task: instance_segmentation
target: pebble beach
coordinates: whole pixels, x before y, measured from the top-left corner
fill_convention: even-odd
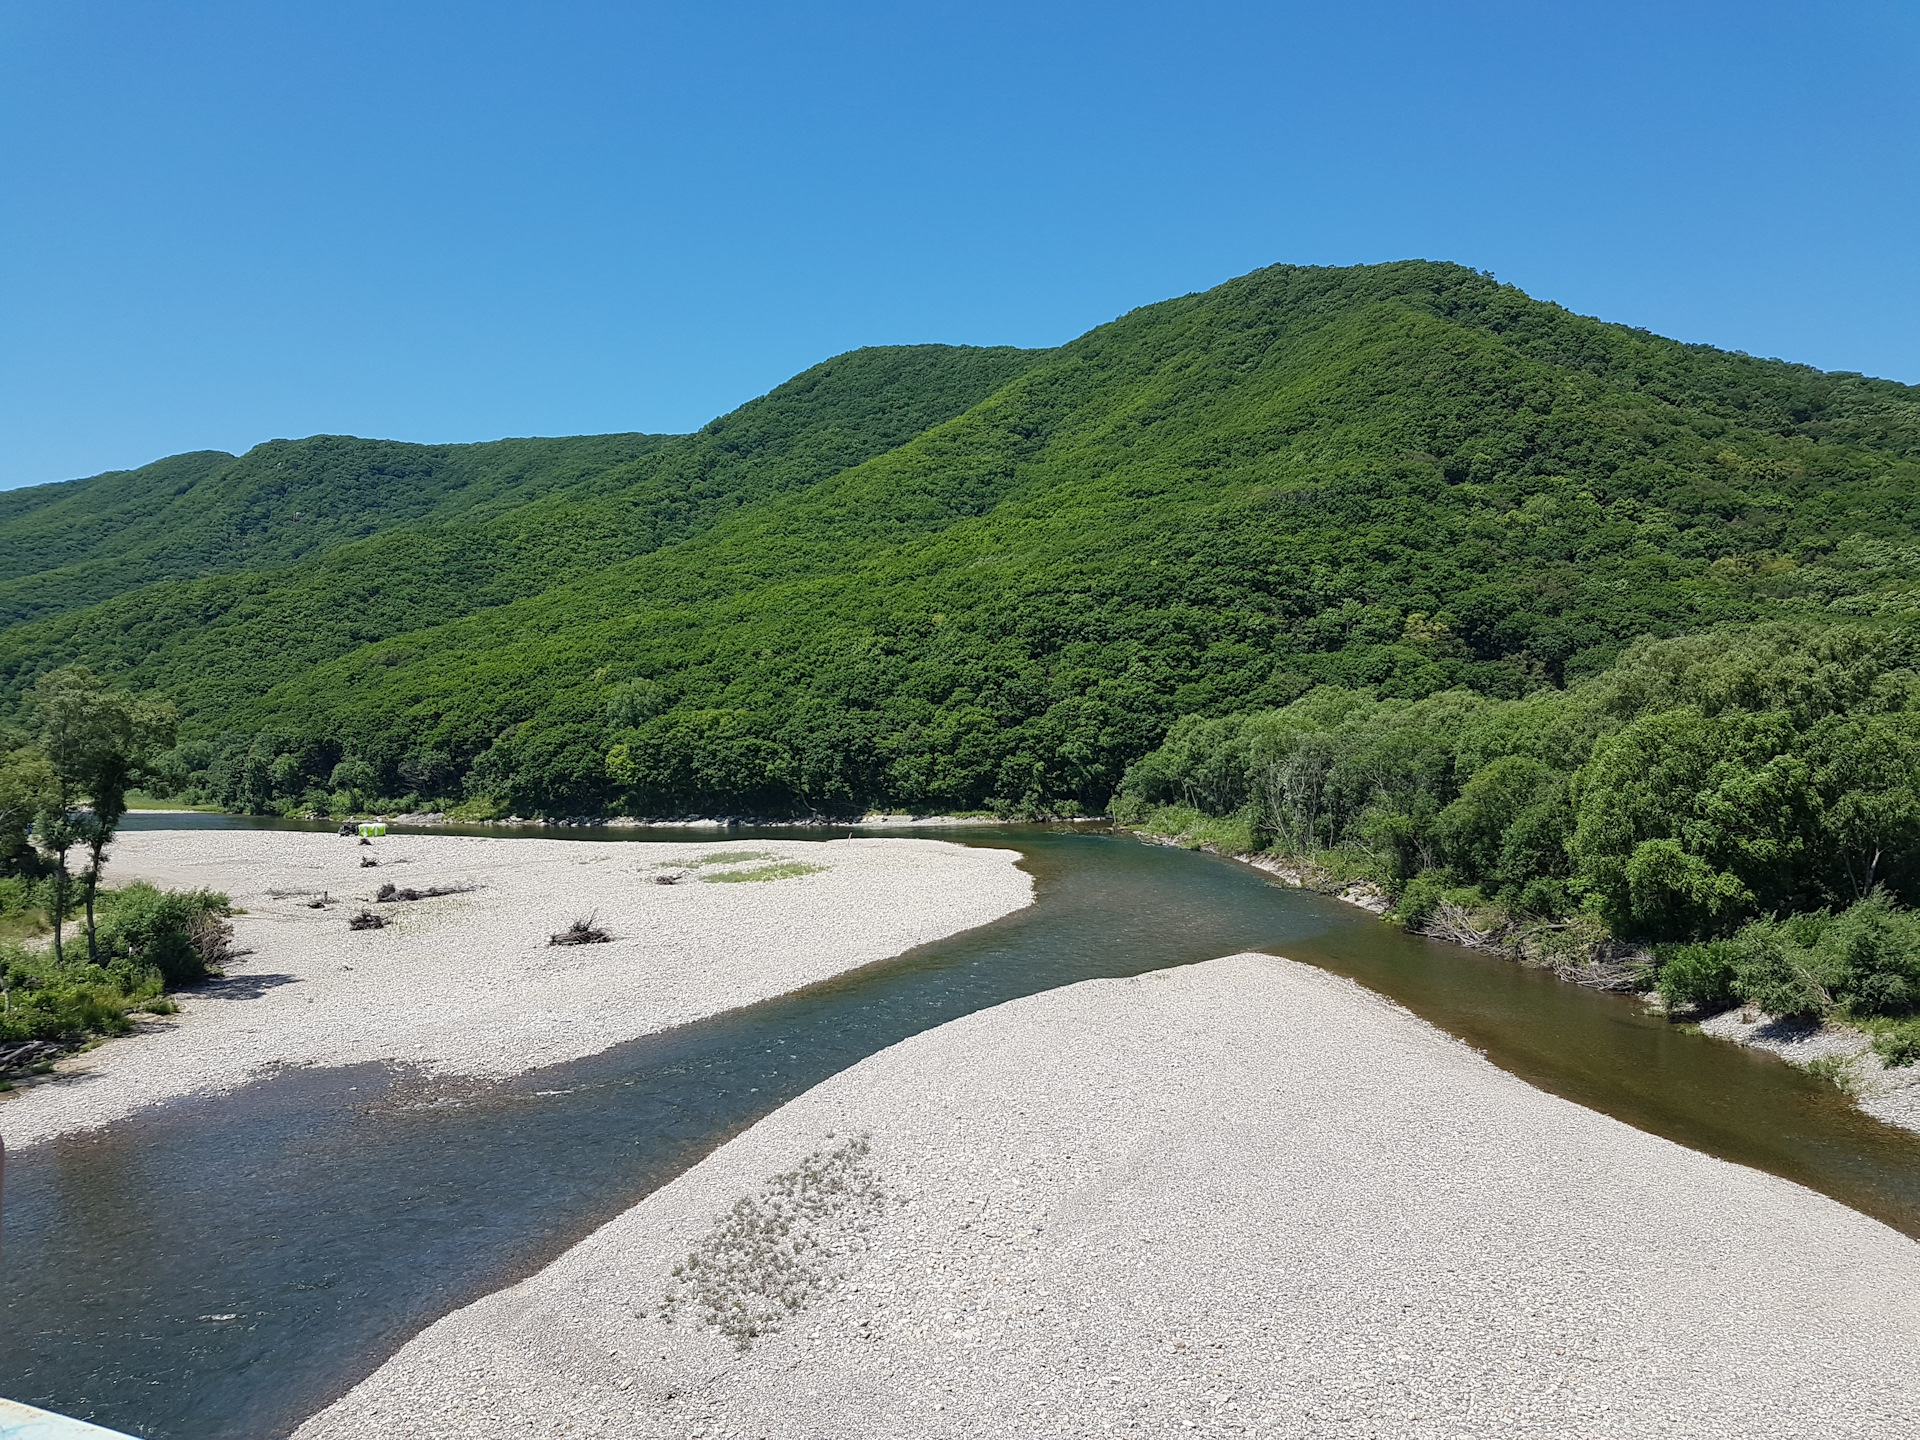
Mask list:
[[[391,834],[368,843],[325,833],[233,830],[157,830],[125,832],[115,844],[109,882],[224,891],[239,908],[226,979],[179,993],[181,1014],[145,1021],[142,1032],[61,1062],[54,1076],[0,1098],[0,1132],[10,1150],[102,1125],[179,1096],[229,1091],[277,1066],[392,1062],[435,1076],[496,1078],[587,1055],[637,1037],[791,991],[998,918],[1032,902],[1032,884],[1013,851],[903,838],[665,844]],[[586,918],[611,937],[607,943],[554,947],[549,937]],[[414,901],[376,901],[381,885],[456,892]],[[355,932],[348,920],[363,909],[378,913],[385,927]]]
[[[1920,1245],[1797,1184],[1690,1151],[1528,1086],[1422,1021],[1352,983],[1273,956],[1246,954],[1127,980],[1094,981],[1021,999],[932,1029],[865,1060],[777,1111],[526,1280],[442,1319],[298,1432],[298,1440],[617,1435],[643,1437],[963,1437],[1217,1434],[1290,1437],[1909,1436],[1920,1405]]]

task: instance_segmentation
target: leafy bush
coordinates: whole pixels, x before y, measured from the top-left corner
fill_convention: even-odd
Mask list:
[[[1908,1066],[1920,1061],[1920,1020],[1907,1020],[1880,1030],[1874,1037],[1873,1048],[1890,1066]]]
[[[1758,921],[1743,928],[1732,940],[1739,995],[1770,1014],[1784,1018],[1812,1018],[1835,1013],[1852,1017],[1899,1016],[1910,1012],[1920,1000],[1920,916],[1899,908],[1882,892],[1838,914],[1825,911],[1796,915],[1781,921]]]
[[[1905,1017],[1920,1008],[1920,914],[1900,907],[1881,890],[1839,913],[1826,910],[1749,923],[1726,941],[1680,947],[1663,961],[1657,986],[1669,1005],[1702,1007],[1744,1001],[1777,1018],[1812,1020],[1832,1015],[1857,1020]]]
[[[1713,1012],[1731,1007],[1741,998],[1738,986],[1737,947],[1725,941],[1679,945],[1663,956],[1658,968],[1656,987],[1665,1005],[1671,1010],[1694,1010]]]
[[[129,959],[137,965],[153,967],[168,987],[187,986],[214,974],[227,956],[231,929],[225,919],[233,912],[226,895],[211,891],[164,892],[146,883],[135,883],[103,895],[101,934],[103,956]]]
[[[1470,911],[1481,911],[1488,908],[1488,898],[1478,887],[1458,885],[1447,871],[1429,868],[1401,887],[1394,908],[1387,916],[1410,929],[1420,929],[1444,903]]]
[[[131,1028],[126,1012],[153,1002],[163,991],[158,971],[123,960],[111,966],[56,963],[50,953],[9,945],[0,949],[0,1041],[43,1039],[73,1040],[92,1034],[120,1034]]]

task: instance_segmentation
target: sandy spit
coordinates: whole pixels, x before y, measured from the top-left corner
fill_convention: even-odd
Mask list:
[[[1695,1153],[1529,1087],[1413,1016],[1347,981],[1271,956],[1241,955],[1125,981],[1093,981],[1006,1004],[926,1032],[864,1061],[784,1107],[527,1280],[442,1319],[297,1434],[297,1440],[594,1435],[645,1437],[945,1437],[1221,1435],[1316,1437],[1698,1436],[1911,1437],[1920,1402],[1920,1248],[1897,1232],[1802,1187]],[[760,1306],[769,1287],[800,1303],[746,1351],[701,1322],[702,1300]],[[671,1273],[696,1251],[714,1266],[710,1287]],[[676,1322],[659,1318],[668,1292],[681,1295]]]
[[[595,1053],[637,1036],[762,1000],[992,920],[1032,902],[1032,885],[1015,852],[915,839],[717,842],[699,845],[394,835],[364,845],[335,835],[263,831],[133,831],[117,841],[110,881],[223,890],[248,913],[235,917],[237,959],[224,981],[180,995],[183,1014],[61,1064],[59,1077],[0,1099],[0,1131],[13,1149],[118,1119],[171,1097],[235,1088],[272,1066],[396,1061],[441,1075],[497,1077]],[[764,867],[781,859],[822,867],[813,873],[739,883],[706,883],[705,876]],[[591,913],[613,942],[550,948],[548,935]],[[466,883],[468,892],[383,906],[372,902],[382,882],[418,889]],[[391,921],[383,930],[350,932],[348,915],[370,907]],[[688,860],[746,855],[773,858],[689,866]],[[659,874],[682,874],[681,884],[655,884]],[[335,903],[308,908],[323,893]]]

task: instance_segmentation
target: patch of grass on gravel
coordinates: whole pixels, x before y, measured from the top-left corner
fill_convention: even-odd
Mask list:
[[[723,883],[779,880],[822,871],[827,868],[798,861],[788,860],[744,870],[725,871],[702,876],[702,880],[708,883]]]
[[[1801,1067],[1806,1073],[1828,1081],[1850,1097],[1858,1095],[1860,1088],[1860,1078],[1852,1063],[1854,1057],[1835,1054],[1827,1054],[1807,1062]]]
[[[745,1352],[757,1338],[775,1333],[784,1321],[837,1286],[859,1254],[870,1246],[870,1224],[884,1208],[885,1196],[877,1176],[866,1163],[869,1140],[863,1135],[812,1153],[795,1168],[769,1179],[756,1194],[742,1197],[674,1271],[657,1314],[670,1324],[684,1315],[721,1332]]]

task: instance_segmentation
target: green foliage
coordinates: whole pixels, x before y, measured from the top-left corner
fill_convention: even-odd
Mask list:
[[[60,782],[49,759],[39,751],[23,745],[0,758],[0,873],[12,873],[33,862],[29,836],[36,816],[56,809],[60,803]]]
[[[1730,941],[1720,940],[1675,946],[1662,960],[1657,971],[1657,988],[1664,1003],[1671,1010],[1695,1010],[1709,1014],[1731,1007],[1741,999],[1738,981],[1740,949]]]
[[[161,982],[156,974],[136,974],[129,966],[110,969],[89,964],[68,966],[56,963],[49,954],[12,946],[0,946],[0,1041],[40,1039],[77,1039],[90,1035],[122,1034],[132,1027],[127,1013],[161,995]]]
[[[63,959],[63,928],[74,881],[68,857],[78,847],[87,863],[78,879],[84,907],[88,958],[99,963],[95,903],[107,852],[125,814],[129,788],[154,776],[158,755],[174,741],[177,716],[171,704],[107,687],[85,666],[71,665],[40,675],[23,708],[34,746],[15,754],[11,769],[16,782],[38,789],[42,802],[32,818],[33,841],[52,866],[50,906],[55,961]]]
[[[1874,1035],[1873,1048],[1890,1066],[1908,1066],[1920,1061],[1920,1019],[1908,1019],[1883,1027]]]
[[[701,880],[712,883],[759,882],[791,878],[822,871],[825,867],[794,860],[787,860],[741,869],[729,869],[703,875]]]
[[[1291,848],[1363,847],[1394,884],[1443,865],[1493,896],[1542,910],[1590,899],[1623,926],[1736,925],[1791,895],[1800,909],[1910,884],[1912,805],[1871,777],[1910,743],[1898,650],[1920,605],[1920,402],[1908,387],[1717,352],[1577,317],[1457,266],[1413,262],[1346,269],[1278,267],[1128,315],[1052,352],[877,350],[839,358],[706,428],[520,502],[450,519],[437,513],[270,570],[153,582],[94,608],[17,625],[0,637],[0,683],[11,693],[73,655],[169,692],[207,752],[176,758],[181,794],[261,809],[296,802],[350,755],[374,767],[378,795],[465,798],[520,812],[843,814],[867,807],[1035,815],[1097,812],[1183,716],[1176,740],[1222,765],[1133,772],[1140,802],[1229,815],[1252,805]],[[1617,797],[1573,778],[1589,761],[1623,775],[1643,760],[1691,784],[1689,808],[1646,787]],[[1492,778],[1443,823],[1485,764],[1517,754],[1548,770]],[[1754,625],[1792,640],[1755,640],[1727,667],[1727,634]],[[1649,651],[1638,639],[1710,632],[1706,648]],[[1675,718],[1626,735],[1654,697]]]
[[[1262,848],[1252,812],[1244,809],[1225,816],[1214,816],[1191,806],[1175,805],[1148,807],[1136,803],[1117,807],[1116,818],[1147,835],[1174,842],[1188,849],[1205,848],[1225,855],[1244,855]]]
[[[771,860],[777,858],[773,853],[757,851],[723,851],[692,858],[682,862],[676,862],[690,868],[719,865],[733,865],[752,861]]]
[[[1410,929],[1421,929],[1443,902],[1474,911],[1483,909],[1488,903],[1487,897],[1477,887],[1458,885],[1446,870],[1428,869],[1415,876],[1401,888],[1389,917]]]
[[[1855,1020],[1899,1020],[1920,1009],[1920,913],[1898,906],[1884,891],[1878,891],[1839,912],[1823,910],[1751,922],[1726,940],[1680,947],[1664,958],[1657,984],[1668,1006],[1708,1009],[1744,1001],[1777,1018],[1811,1020],[1832,1016]],[[1905,1042],[1897,1038],[1887,1043],[1897,1049]]]
[[[664,443],[662,437],[617,435],[562,439],[508,440],[476,445],[429,446],[331,436],[266,442],[240,457],[212,451],[175,456],[132,471],[7,492],[0,500],[0,623],[11,624],[81,608],[157,581],[277,567],[400,526],[456,517],[478,517],[539,498],[640,458]]]
[[[78,1040],[87,1036],[123,1034],[131,1027],[131,1012],[171,1013],[178,1008],[164,997],[166,988],[194,983],[215,973],[231,932],[224,918],[233,912],[225,896],[212,892],[165,892],[137,883],[116,891],[100,891],[102,919],[98,962],[63,960],[51,951],[0,943],[0,1041],[32,1039]],[[26,892],[6,891],[9,905]]]
[[[1905,636],[1858,627],[1772,627],[1632,645],[1609,669],[1571,686],[1508,700],[1451,690],[1413,702],[1323,688],[1280,710],[1214,720],[1186,718],[1125,776],[1116,814],[1176,801],[1235,815],[1249,806],[1257,829],[1275,848],[1300,856],[1337,846],[1371,855],[1374,877],[1414,895],[1398,912],[1415,918],[1439,871],[1512,912],[1558,918],[1583,905],[1623,936],[1660,942],[1726,936],[1756,916],[1849,905],[1881,888],[1909,904],[1920,900],[1920,847],[1910,829],[1920,771],[1920,685]],[[1717,969],[1693,956],[1675,973],[1705,994]]]
[[[102,950],[107,956],[157,970],[168,988],[193,984],[213,973],[224,954],[229,928],[222,922],[233,912],[226,895],[211,891],[167,892],[138,881],[106,895],[101,928]]]
[[[385,644],[401,634],[540,594],[701,532],[743,507],[816,484],[966,409],[1030,363],[1034,352],[937,346],[866,349],[828,361],[690,436],[499,442],[499,446],[411,447],[324,437],[260,447],[236,464],[302,473],[302,500],[346,521],[366,512],[369,522],[295,538],[271,554],[218,544],[188,567],[125,563],[114,572],[137,587],[84,611],[14,626],[0,645],[0,687],[18,692],[35,672],[81,653],[93,664],[167,691],[198,724],[194,740],[217,741],[225,716],[290,674],[359,650],[380,668],[402,668],[421,656],[412,644]],[[334,735],[318,751],[274,727],[269,755],[294,753],[309,776],[322,777],[343,754]],[[125,518],[117,489],[125,475],[81,483],[72,506],[90,495],[99,525],[109,530]],[[220,799],[236,784],[231,757],[199,786]],[[403,741],[361,752],[385,769],[413,747]],[[410,509],[410,486],[422,483],[425,512]],[[465,744],[458,754],[463,766],[484,744]],[[189,495],[177,520],[187,524],[196,501]],[[6,550],[9,523],[0,517],[0,553]],[[23,534],[20,554],[38,554]]]

